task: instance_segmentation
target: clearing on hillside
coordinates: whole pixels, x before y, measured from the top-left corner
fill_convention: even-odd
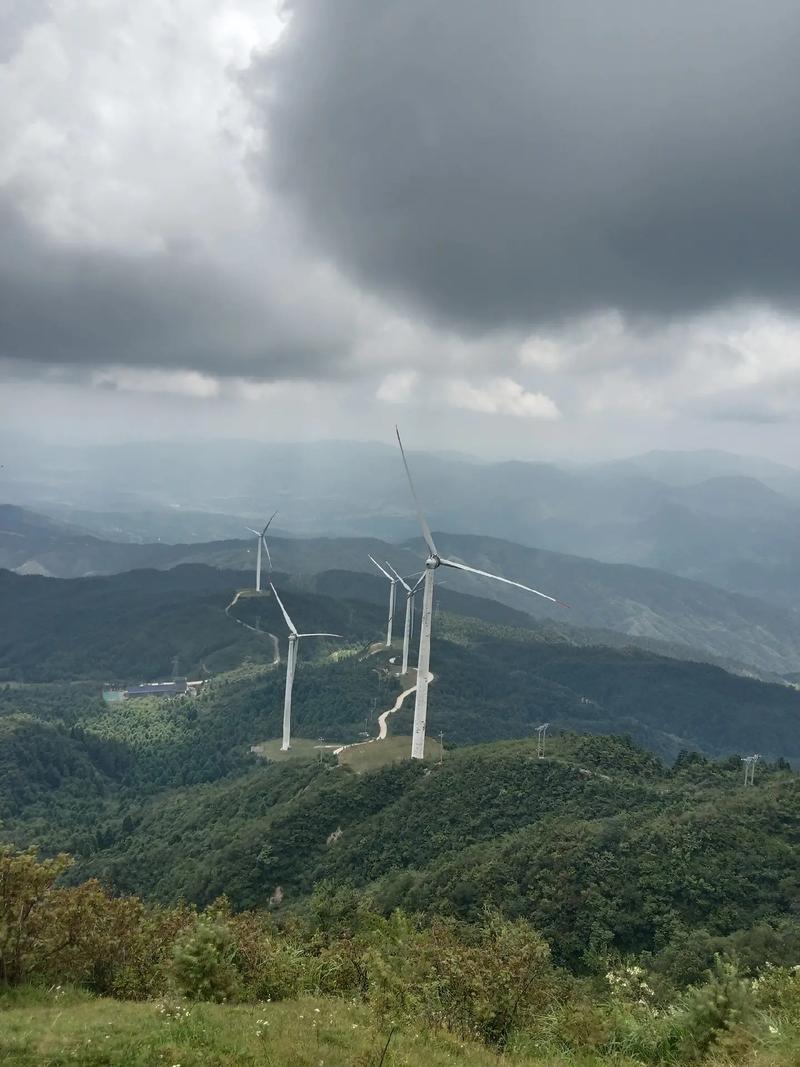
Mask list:
[[[379,768],[388,764],[411,758],[411,735],[402,735],[388,737],[384,740],[376,740],[350,746],[342,750],[338,757],[340,764],[349,766],[359,773]],[[439,762],[442,751],[439,741],[428,737],[425,742],[426,762]]]

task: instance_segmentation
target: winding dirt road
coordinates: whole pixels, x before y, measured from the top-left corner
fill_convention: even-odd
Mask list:
[[[231,610],[237,603],[243,591],[239,590],[235,595],[230,603],[225,609],[225,614],[234,621],[240,625],[263,637],[267,637],[271,640],[273,648],[273,666],[277,667],[280,663],[279,642],[277,636],[268,632],[260,630],[238,619],[235,615],[231,615]]]
[[[409,695],[416,692],[416,682],[413,686],[401,692],[398,696],[393,706],[380,714],[378,718],[379,733],[377,737],[370,738],[365,741],[353,743],[348,745],[343,745],[334,750],[333,754],[337,756],[344,750],[385,740],[388,734],[388,719],[390,715],[394,714],[400,710],[404,702]],[[432,673],[428,672],[428,679],[429,683],[433,681],[434,677]]]

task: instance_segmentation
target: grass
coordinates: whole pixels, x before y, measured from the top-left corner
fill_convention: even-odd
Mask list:
[[[359,745],[345,749],[338,757],[341,764],[346,764],[359,773],[375,769],[391,763],[410,758],[411,742],[411,735],[389,736],[385,740]],[[442,749],[439,741],[428,737],[425,746],[426,758],[427,762],[438,762]]]
[[[167,998],[161,1001],[134,1002],[105,999],[70,990],[28,988],[0,994],[0,1063],[20,1067],[301,1067],[569,1067],[633,1067],[638,1061],[621,1054],[609,1057],[595,1055],[543,1054],[534,1049],[498,1056],[483,1047],[442,1031],[431,1034],[420,1030],[411,1022],[399,1028],[377,1022],[366,1005],[347,1000],[312,997],[276,1003],[236,1005],[198,1004]],[[702,1062],[712,1067],[796,1067],[798,1061],[797,1033],[787,1032],[733,1057],[713,1054]]]
[[[321,741],[302,738],[292,738],[291,749],[287,752],[281,751],[281,739],[275,739],[263,742],[253,746],[259,756],[270,761],[278,762],[293,759],[300,759],[304,760],[320,758],[321,754],[330,753],[339,746],[340,742]]]
[[[366,1007],[345,1001],[313,998],[275,1004],[245,1005],[184,1004],[177,1002],[123,1002],[70,993],[28,992],[0,1003],[0,1063],[25,1067],[162,1067],[355,1067],[378,1067],[391,1028],[375,1025]],[[494,1067],[502,1062],[483,1048],[466,1044],[448,1035],[429,1036],[412,1030],[394,1032],[383,1063],[385,1067]],[[530,1065],[541,1061],[519,1060]]]

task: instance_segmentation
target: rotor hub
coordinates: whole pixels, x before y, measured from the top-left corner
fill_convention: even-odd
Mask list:
[[[441,560],[439,556],[433,553],[431,553],[426,561],[426,567],[431,569],[435,569],[441,565]]]

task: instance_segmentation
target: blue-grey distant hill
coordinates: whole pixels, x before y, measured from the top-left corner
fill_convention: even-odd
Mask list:
[[[501,538],[529,546],[601,560],[652,567],[793,607],[800,601],[800,471],[769,460],[714,451],[652,452],[620,461],[575,465],[525,461],[485,462],[451,452],[423,453],[409,450],[420,494],[434,527]],[[100,448],[5,448],[0,474],[0,499],[29,507],[116,542],[198,543],[240,537],[244,523],[255,525],[278,507],[278,528],[304,536],[368,536],[394,541],[417,534],[416,521],[395,445],[333,441],[291,444],[224,441],[125,445]],[[32,555],[28,569],[36,569],[38,556]]]

